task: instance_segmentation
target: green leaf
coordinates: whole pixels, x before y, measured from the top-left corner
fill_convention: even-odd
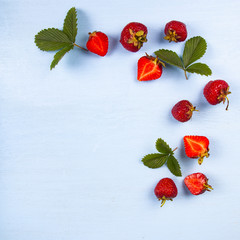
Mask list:
[[[63,48],[54,55],[54,58],[50,66],[50,70],[51,70],[55,67],[65,54],[71,50],[72,48],[73,50],[74,45],[69,45],[71,46],[67,46]]]
[[[183,64],[179,56],[174,52],[170,50],[162,49],[159,50],[154,52],[156,56],[167,63],[178,67],[183,69]]]
[[[38,48],[44,51],[53,51],[58,50],[64,47],[66,47],[72,45],[72,43],[69,39],[67,35],[62,31],[58,29],[54,28],[50,28],[40,31],[35,37],[35,42]]]
[[[191,65],[185,70],[188,72],[195,73],[207,76],[211,75],[212,73],[211,69],[208,66],[208,65],[201,63],[195,63]]]
[[[183,54],[183,63],[185,67],[186,68],[192,63],[201,58],[205,53],[207,48],[207,44],[204,38],[198,36],[190,39],[185,43],[185,46]]]
[[[77,34],[77,14],[75,6],[68,11],[68,12],[64,21],[63,30],[63,31],[68,37],[72,42],[73,43],[75,43],[75,39]]]
[[[156,142],[156,149],[160,152],[166,154],[173,154],[173,152],[171,148],[169,146],[163,139],[159,138],[158,138]]]
[[[144,164],[146,166],[150,168],[157,168],[161,167],[166,161],[168,156],[169,155],[156,153],[154,154],[149,154],[143,157],[142,161]]]
[[[173,174],[176,176],[182,176],[181,169],[179,164],[176,158],[172,155],[170,155],[167,160],[167,166],[172,173]]]

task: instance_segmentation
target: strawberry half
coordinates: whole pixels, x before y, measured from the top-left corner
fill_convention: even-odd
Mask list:
[[[146,56],[141,57],[138,61],[138,72],[137,79],[140,81],[144,81],[155,80],[161,77],[162,73],[162,65],[165,66],[158,58],[155,58],[146,54]]]
[[[204,193],[206,191],[210,191],[214,189],[209,185],[208,184],[208,180],[206,176],[204,174],[200,173],[194,173],[192,174],[187,176],[184,180],[185,185],[186,185],[190,192],[194,195],[198,195]]]
[[[98,31],[93,31],[95,32],[89,33],[89,38],[86,45],[87,49],[91,52],[96,54],[100,56],[105,56],[107,54],[108,50],[108,39],[107,35],[103,33]]]
[[[184,140],[185,151],[186,155],[190,158],[198,158],[198,162],[200,166],[201,165],[204,157],[209,157],[209,141],[207,137],[203,136],[186,136],[182,139]]]
[[[171,199],[176,197],[178,193],[177,188],[173,180],[169,178],[164,178],[160,180],[156,186],[154,192],[156,196],[159,200],[162,200],[161,204],[161,208],[164,205],[167,200],[173,200]]]

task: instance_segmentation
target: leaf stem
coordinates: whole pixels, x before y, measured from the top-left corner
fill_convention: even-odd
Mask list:
[[[177,147],[173,150],[174,153],[175,149],[176,151],[178,147]]]
[[[73,43],[73,45],[85,51],[89,51],[87,49],[80,46],[75,43]]]
[[[184,71],[184,75],[185,73],[186,80],[188,80],[187,74],[185,69]]]

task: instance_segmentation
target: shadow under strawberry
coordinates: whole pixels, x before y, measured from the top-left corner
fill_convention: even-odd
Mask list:
[[[187,196],[188,197],[192,197],[192,195],[186,186],[183,180],[182,182],[182,189],[183,191],[182,192],[185,197]]]
[[[196,161],[195,161],[192,159],[187,157],[185,151],[184,143],[183,139],[181,139],[180,144],[179,150],[178,152],[180,155],[179,159],[181,159],[181,164],[182,162],[183,169],[190,169],[197,165]]]
[[[203,112],[207,109],[209,108],[209,104],[205,98],[203,94],[203,89],[204,88],[200,89],[198,96],[198,100],[196,102],[198,103],[197,106],[199,110],[200,115],[202,111]]]
[[[109,42],[109,47],[107,55],[111,55],[113,54],[115,49],[116,49],[119,42],[119,35],[115,36],[111,35],[108,34]]]

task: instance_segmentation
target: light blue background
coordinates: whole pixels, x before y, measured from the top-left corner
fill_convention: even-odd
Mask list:
[[[30,0],[0,0],[0,181],[0,240],[93,240],[97,239],[114,240],[193,239],[197,240],[204,239],[239,239],[240,232],[239,135],[239,119],[240,115],[239,96],[240,29],[239,24],[240,1],[236,0],[193,1],[189,0],[116,1]],[[140,82],[136,81],[137,61],[146,51],[149,55],[159,48],[167,48],[182,53],[184,44],[169,43],[163,40],[163,30],[166,23],[174,18],[187,24],[189,37],[200,35],[207,39],[208,49],[201,62],[208,63],[214,74],[210,77],[191,74],[189,80],[185,80],[183,72],[173,67],[167,67],[159,80],[148,82]],[[84,45],[89,31],[99,30],[105,32],[110,38],[110,47],[108,55],[103,58],[75,49],[65,56],[52,72],[48,69],[54,54],[40,51],[34,44],[34,35],[42,29],[50,27],[62,28],[62,23],[67,12],[74,5],[78,11],[78,30],[77,43]],[[180,147],[175,153],[182,167],[183,177],[179,178],[173,176],[165,166],[155,170],[146,168],[140,161],[145,154],[155,152],[154,143],[159,136],[165,139],[173,148]],[[138,21],[143,23],[149,28],[148,41],[138,53],[129,53],[118,43],[121,30],[129,21]],[[202,166],[198,166],[197,161],[186,157],[183,150],[182,137],[187,134],[206,135],[210,140],[210,157],[204,161]],[[231,85],[230,105],[228,113],[223,105],[210,106],[201,93],[207,81],[215,79],[224,79]],[[184,176],[197,171],[205,173],[215,191],[198,196],[190,195],[183,185]],[[155,186],[162,177],[170,177],[175,181],[179,191],[177,198],[167,204],[162,208],[152,192]],[[188,99],[200,109],[189,122],[184,124],[176,122],[170,115],[171,107],[180,99]]]

